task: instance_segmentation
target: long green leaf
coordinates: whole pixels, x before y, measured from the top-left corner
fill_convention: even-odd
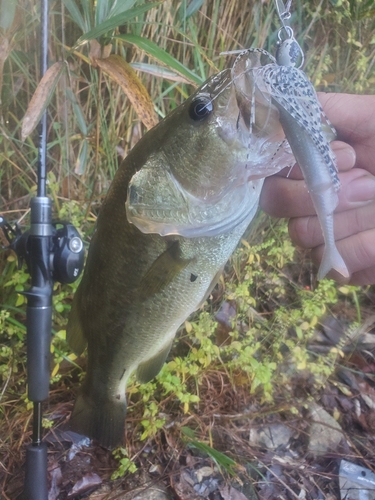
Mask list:
[[[112,8],[113,2],[113,0],[97,0],[96,2],[95,17],[95,26],[98,26],[103,22],[109,18],[109,13]]]
[[[113,5],[109,14],[109,18],[122,13],[130,9],[135,5],[136,1],[137,0],[115,0],[114,4]]]
[[[87,164],[88,150],[88,141],[85,139],[83,139],[80,145],[80,148],[77,160],[76,159],[75,173],[81,176],[84,172]]]
[[[190,446],[195,448],[205,453],[213,459],[219,468],[222,467],[231,475],[237,475],[235,470],[237,463],[229,457],[223,453],[222,453],[206,444],[199,441],[193,440],[187,444]]]
[[[182,5],[181,4],[180,11],[180,18],[182,22],[191,16],[200,9],[204,2],[204,0],[192,0],[186,8],[184,9]]]
[[[163,66],[151,64],[134,62],[130,64],[133,68],[142,72],[150,74],[154,76],[177,82],[186,83],[190,83],[187,79],[181,75]]]
[[[191,16],[200,9],[204,2],[204,0],[192,0],[186,10],[186,17],[190,17]]]
[[[86,32],[92,29],[92,28],[94,21],[94,2],[91,0],[79,0],[80,4],[81,3],[84,15],[84,19],[86,19],[88,24],[88,28],[84,31]]]
[[[155,2],[131,9],[125,12],[112,17],[108,19],[102,23],[80,37],[76,43],[76,47],[89,40],[97,38],[112,31],[119,26],[123,25],[130,20],[146,12],[152,8],[160,4],[162,2]]]
[[[79,128],[83,136],[87,136],[88,132],[86,122],[80,106],[76,98],[76,97],[70,88],[66,88],[66,94],[68,98],[72,104],[73,111]]]
[[[236,470],[235,470],[238,465],[236,462],[226,455],[204,443],[195,439],[195,434],[193,430],[185,426],[181,428],[182,433],[189,438],[188,445],[197,449],[205,453],[213,459],[217,465],[219,469],[222,467],[231,475],[236,475]]]
[[[71,16],[73,21],[79,26],[83,33],[85,33],[89,28],[87,21],[85,21],[76,3],[72,0],[64,0],[64,4]]]
[[[15,326],[16,326],[21,329],[21,330],[26,332],[26,326],[15,319],[11,317],[9,317],[4,320]],[[23,313],[25,312],[23,311],[22,311]]]
[[[2,304],[2,309],[4,309],[8,310],[13,311],[18,314],[23,315],[25,315],[25,310],[21,309],[21,308],[6,304]]]
[[[120,39],[136,46],[164,64],[169,68],[175,71],[185,77],[191,82],[199,85],[203,83],[203,79],[195,73],[187,68],[176,59],[158,46],[153,42],[145,38],[135,35],[128,34],[130,35],[120,35],[115,37],[116,39]]]

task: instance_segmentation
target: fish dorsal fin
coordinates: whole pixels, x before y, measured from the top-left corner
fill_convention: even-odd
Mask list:
[[[178,274],[188,266],[188,264],[195,259],[183,259],[181,253],[180,242],[177,240],[172,243],[152,264],[143,277],[138,288],[138,292],[141,300],[146,300],[162,290],[173,281]]]
[[[77,355],[81,355],[85,349],[87,344],[87,341],[84,336],[79,313],[80,305],[80,297],[79,295],[80,291],[80,287],[76,293],[75,299],[74,299],[68,321],[66,332],[66,339],[69,345],[73,352]]]
[[[136,374],[137,380],[141,383],[146,383],[153,379],[160,371],[165,362],[168,355],[170,351],[173,341],[172,340],[160,351],[153,357],[142,363],[138,367]]]

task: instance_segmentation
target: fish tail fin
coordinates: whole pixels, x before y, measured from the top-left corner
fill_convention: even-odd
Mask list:
[[[97,440],[101,446],[111,449],[122,444],[124,439],[124,427],[126,412],[126,402],[125,397],[118,401],[109,400],[96,402],[86,394],[82,393],[77,398],[70,420],[70,426],[73,431],[91,438]]]
[[[324,251],[322,260],[318,272],[317,279],[320,280],[324,278],[332,268],[339,273],[345,278],[349,278],[350,274],[346,265],[336,246],[332,246],[326,245]]]

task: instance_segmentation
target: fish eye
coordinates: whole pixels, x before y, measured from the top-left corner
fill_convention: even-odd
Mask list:
[[[203,96],[198,96],[191,102],[189,110],[189,117],[195,121],[202,121],[206,119],[211,114],[213,110],[213,106],[212,101],[209,97]]]

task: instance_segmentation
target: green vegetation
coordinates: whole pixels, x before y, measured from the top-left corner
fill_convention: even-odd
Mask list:
[[[121,159],[145,130],[132,105],[117,82],[95,61],[115,52],[133,66],[151,98],[155,112],[160,119],[181,103],[197,84],[213,73],[231,64],[233,58],[220,56],[220,52],[253,46],[262,47],[273,52],[278,28],[272,2],[249,1],[245,2],[217,0],[206,1],[166,0],[159,2],[99,0],[64,0],[62,13],[59,3],[51,3],[50,65],[63,60],[42,104],[47,104],[50,124],[48,149],[49,193],[53,200],[54,218],[61,220],[69,219],[78,227],[88,246],[100,205]],[[134,429],[129,448],[137,441],[152,440],[172,418],[184,425],[185,416],[194,416],[191,424],[199,435],[200,416],[210,407],[214,411],[213,398],[223,390],[238,391],[270,412],[298,412],[326,383],[343,357],[342,345],[333,346],[324,356],[312,352],[309,346],[317,327],[325,315],[339,310],[344,317],[347,310],[352,329],[361,319],[361,307],[366,298],[366,290],[353,287],[340,287],[326,279],[317,286],[311,277],[309,261],[293,248],[288,238],[285,223],[276,223],[260,214],[254,231],[233,256],[223,278],[202,311],[185,324],[179,333],[173,355],[155,380],[141,386],[135,382],[129,388],[129,415]],[[20,225],[27,228],[30,198],[35,192],[38,135],[35,129],[22,141],[21,135],[22,121],[39,81],[38,42],[39,4],[36,0],[0,1],[0,160],[1,212],[11,223],[20,220]],[[370,92],[375,83],[375,13],[372,0],[294,0],[292,24],[306,55],[306,70],[319,90]],[[8,457],[5,467],[12,467],[23,442],[27,441],[30,410],[26,395],[25,368],[25,297],[19,293],[28,287],[26,268],[18,269],[13,253],[3,251],[0,255],[0,324],[1,438]],[[76,285],[55,284],[52,383],[53,394],[44,427],[54,426],[53,406],[61,401],[71,402],[84,364],[70,352],[65,340],[65,326]],[[114,478],[135,470],[131,452],[120,448],[114,455],[120,463]],[[231,474],[235,465],[197,439],[190,437],[192,446],[206,446],[206,451]],[[214,316],[223,302],[232,304],[233,314],[228,316],[224,336]],[[217,411],[228,412],[219,396]],[[303,390],[292,390],[299,384]]]

